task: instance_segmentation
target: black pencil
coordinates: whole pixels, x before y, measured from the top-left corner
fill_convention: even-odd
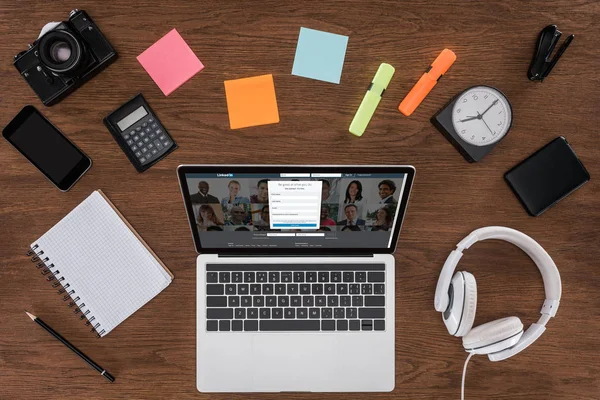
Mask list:
[[[111,382],[114,382],[115,378],[104,369],[98,365],[59,334],[37,317],[26,311],[26,314],[34,321],[42,327],[48,332],[61,342],[96,370],[103,376]]]

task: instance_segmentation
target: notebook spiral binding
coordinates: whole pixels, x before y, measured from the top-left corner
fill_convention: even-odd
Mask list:
[[[63,295],[62,301],[72,300],[67,304],[70,308],[75,307],[73,313],[76,315],[81,313],[80,320],[86,319],[85,326],[94,325],[89,332],[95,333],[98,338],[106,331],[101,328],[101,324],[97,322],[93,324],[96,318],[92,315],[90,310],[82,311],[85,305],[76,294],[75,290],[70,290],[70,284],[65,280],[65,276],[61,274],[59,269],[50,261],[48,257],[44,257],[44,251],[36,244],[26,253],[32,263],[35,263],[37,269],[40,269],[43,276],[47,276],[46,281],[50,282],[54,281],[51,286],[54,288],[62,287],[56,291],[59,295]]]

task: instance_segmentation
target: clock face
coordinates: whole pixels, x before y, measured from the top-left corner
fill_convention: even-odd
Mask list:
[[[465,91],[458,97],[454,104],[452,112],[452,120],[453,126],[457,134],[466,142],[475,146],[486,146],[495,143],[504,137],[510,128],[512,120],[512,112],[510,104],[507,99],[502,93],[495,89],[487,86],[476,86]]]

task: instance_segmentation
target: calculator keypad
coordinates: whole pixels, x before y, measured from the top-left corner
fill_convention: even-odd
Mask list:
[[[148,115],[139,121],[122,134],[124,140],[139,161],[141,165],[147,164],[160,157],[169,150],[173,143],[170,137],[158,121],[154,119],[151,115]]]

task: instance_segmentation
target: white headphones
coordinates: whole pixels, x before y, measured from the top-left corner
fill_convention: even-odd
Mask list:
[[[445,262],[437,284],[434,303],[436,311],[443,313],[443,320],[450,334],[463,338],[463,346],[467,352],[474,354],[486,354],[492,362],[506,359],[520,352],[530,345],[542,335],[550,318],[555,316],[559,305],[562,291],[559,271],[548,253],[532,238],[516,230],[504,227],[491,226],[475,230],[457,245],[457,249],[452,251]],[[544,284],[546,298],[541,309],[541,318],[524,332],[522,323],[518,317],[509,317],[497,320],[472,328],[476,312],[477,294],[476,282],[473,275],[465,271],[454,272],[457,265],[463,254],[463,250],[468,248],[475,243],[486,239],[496,239],[509,242],[520,248],[534,261],[541,273]]]

